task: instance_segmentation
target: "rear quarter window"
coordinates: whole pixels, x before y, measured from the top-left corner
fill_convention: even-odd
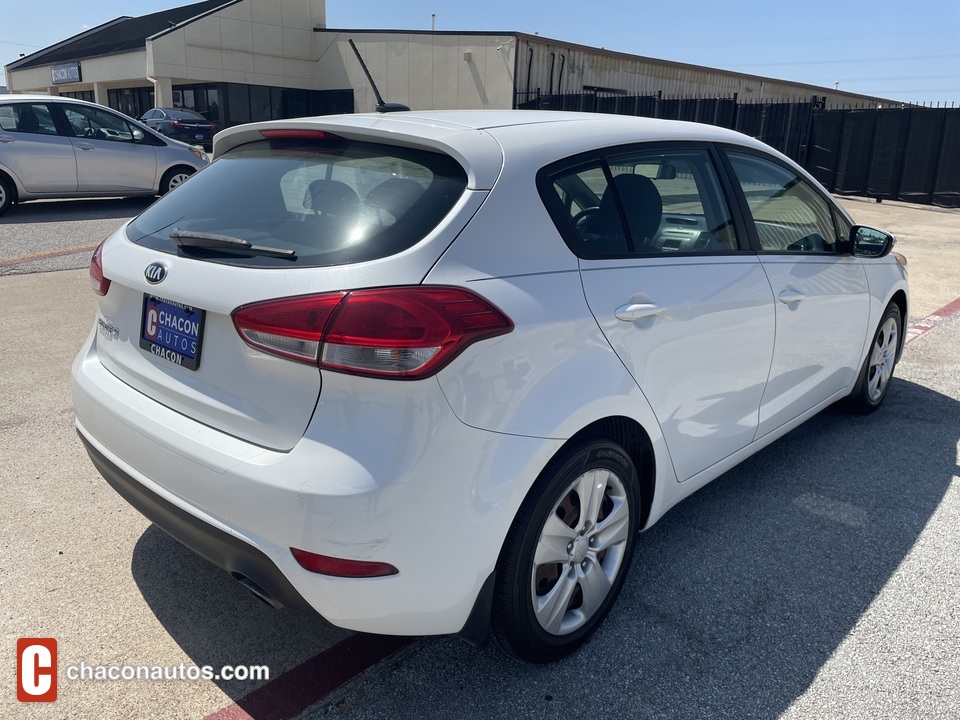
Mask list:
[[[57,135],[57,129],[48,106],[44,104],[34,104],[21,103],[0,106],[0,130],[36,134]]]
[[[17,129],[17,119],[12,105],[0,105],[0,129],[8,131],[13,131]]]
[[[131,223],[126,234],[133,241],[162,251],[188,253],[204,260],[247,266],[325,266],[367,261],[389,256],[409,248],[427,236],[451,210],[466,188],[466,172],[453,158],[434,152],[332,138],[318,141],[289,140],[257,141],[233,149],[191,179],[184,192],[176,191],[159,200]],[[239,238],[261,248],[295,252],[296,260],[217,249],[179,249],[168,235],[175,228],[196,233],[209,233]]]

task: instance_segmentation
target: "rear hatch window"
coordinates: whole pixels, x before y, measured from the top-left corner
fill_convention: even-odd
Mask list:
[[[166,116],[172,120],[197,124],[205,124],[210,122],[206,118],[198,113],[187,111],[166,111]]]
[[[345,139],[327,133],[277,130],[278,136],[235,147],[190,180],[183,190],[165,196],[134,220],[127,229],[128,239],[146,247],[208,261],[247,267],[321,267],[375,260],[401,252],[429,234],[449,212],[466,189],[467,177],[462,167],[449,156],[433,152]]]
[[[98,300],[102,324],[116,334],[98,334],[97,352],[101,362],[112,374],[150,398],[205,425],[270,449],[291,450],[304,434],[321,392],[322,374],[319,367],[260,352],[244,342],[232,320],[232,311],[249,303],[285,297],[382,286],[417,284],[476,210],[486,193],[466,190],[466,175],[457,162],[439,153],[325,137],[320,140],[268,139],[237,147],[161,199],[125,228],[126,241],[115,237],[103,247],[103,268],[111,282],[109,292]],[[435,250],[388,258],[393,253],[435,239]]]

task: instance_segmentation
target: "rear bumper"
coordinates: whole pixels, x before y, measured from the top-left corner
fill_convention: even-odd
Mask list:
[[[132,506],[152,522],[188,548],[215,565],[225,570],[238,579],[249,579],[268,597],[284,606],[313,611],[312,607],[293,586],[274,563],[263,553],[251,545],[201,520],[146,488],[100,452],[78,429],[78,434],[94,465],[107,482]]]
[[[494,571],[504,537],[530,485],[563,441],[491,433],[463,425],[446,403],[435,379],[410,384],[326,374],[322,396],[305,436],[289,453],[265,449],[201,424],[150,399],[112,375],[99,361],[94,332],[73,365],[73,394],[79,432],[97,468],[129,503],[188,547],[229,572],[248,578],[285,605],[311,608],[335,625],[357,631],[396,635],[448,634],[462,631],[486,579]],[[340,558],[390,563],[400,570],[396,576],[362,579],[333,577],[307,572],[292,558],[291,547]],[[370,382],[383,383],[371,391]]]

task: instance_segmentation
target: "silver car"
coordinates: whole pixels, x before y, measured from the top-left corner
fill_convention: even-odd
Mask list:
[[[202,148],[166,138],[140,123],[106,107],[85,101],[53,96],[25,95],[0,95],[0,216],[15,203],[38,199],[117,196],[146,196],[164,194],[180,184],[208,163],[208,158]]]

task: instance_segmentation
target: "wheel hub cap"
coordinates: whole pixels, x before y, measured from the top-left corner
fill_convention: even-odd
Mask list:
[[[587,555],[589,548],[589,539],[585,536],[580,536],[573,542],[573,546],[570,557],[572,562],[578,564],[583,562]]]

